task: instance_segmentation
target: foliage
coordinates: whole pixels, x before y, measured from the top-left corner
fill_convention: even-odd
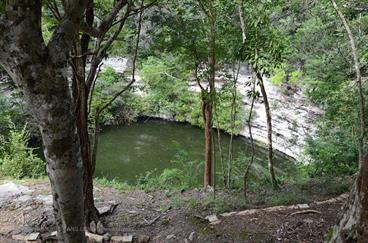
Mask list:
[[[8,139],[1,137],[2,142],[2,146],[0,152],[0,171],[3,176],[10,176],[15,178],[32,177],[36,177],[41,176],[45,174],[45,165],[43,161],[34,153],[34,148],[31,148],[27,145],[30,135],[27,129],[26,125],[20,130],[16,129],[15,124],[10,124],[10,130]]]
[[[6,97],[3,93],[0,93],[0,136],[7,137],[9,136],[9,122],[13,123],[18,129],[20,129],[25,126],[25,122],[28,121],[28,129],[32,138],[38,138],[40,137],[38,129],[33,119],[31,118],[30,111],[26,105],[25,107],[22,95],[14,90],[10,95]]]
[[[293,0],[288,11],[288,17],[280,19],[278,23],[279,29],[287,35],[289,40],[289,52],[287,63],[273,75],[276,81],[285,82],[287,73],[298,72],[294,76],[302,79],[299,83],[311,99],[325,111],[317,120],[318,130],[316,136],[310,137],[307,141],[306,151],[312,162],[307,166],[310,176],[345,174],[352,174],[357,170],[358,153],[357,149],[358,129],[357,96],[354,81],[355,76],[353,67],[349,41],[341,23],[329,1],[311,5],[299,0]],[[368,40],[367,30],[368,26],[366,21],[368,17],[367,13],[361,12],[355,3],[351,2],[342,8],[349,21],[358,44],[358,49],[361,59],[362,75],[367,76],[367,60],[364,53]],[[300,11],[304,8],[309,11]]]
[[[198,161],[190,161],[188,157],[188,153],[184,151],[179,151],[175,159],[171,162],[175,168],[166,168],[160,175],[155,171],[149,171],[144,174],[137,177],[137,186],[145,190],[150,191],[156,189],[172,189],[181,190],[186,189],[193,188],[199,185],[199,181],[198,180],[200,171],[203,164]]]
[[[94,178],[93,180],[96,185],[99,185],[105,187],[109,187],[114,188],[118,190],[124,191],[132,189],[132,186],[127,184],[127,183],[119,181],[120,180],[113,178],[115,179],[108,179],[104,177],[102,178]]]

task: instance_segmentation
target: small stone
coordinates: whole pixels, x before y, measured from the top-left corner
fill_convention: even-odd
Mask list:
[[[113,243],[131,243],[133,240],[133,235],[131,234],[125,234],[122,236],[112,236],[111,241]]]
[[[97,227],[95,222],[93,220],[91,223],[90,221],[89,229],[91,233],[96,233],[97,231]]]
[[[98,243],[102,243],[103,241],[103,236],[91,233],[87,231],[85,233],[87,238],[88,238],[89,241],[97,242]]]
[[[171,234],[166,237],[167,240],[174,239],[177,237],[173,234]]]
[[[188,236],[189,241],[193,241],[194,240],[195,232],[194,231],[190,233],[189,238]]]
[[[299,204],[297,205],[299,209],[308,209],[309,207],[309,205],[307,204]]]
[[[110,208],[112,207],[108,206],[104,206],[102,207],[98,207],[97,209],[99,213],[99,215],[104,215],[110,213]]]
[[[106,232],[106,231],[101,221],[98,221],[96,228],[96,230],[97,234],[102,235]]]
[[[141,243],[145,243],[149,242],[150,238],[149,236],[145,235],[139,235],[138,238],[138,242]]]
[[[104,241],[108,242],[109,241],[110,241],[112,237],[110,233],[105,233],[103,236]]]
[[[57,231],[54,231],[50,233],[50,236],[57,236]]]
[[[211,223],[209,224],[217,224],[221,222],[216,215],[210,215],[205,218],[206,219]]]
[[[26,236],[25,239],[27,242],[37,241],[38,237],[39,239],[40,233],[36,232],[37,233],[32,233]]]

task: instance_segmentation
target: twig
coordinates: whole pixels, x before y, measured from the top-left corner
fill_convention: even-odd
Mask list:
[[[311,214],[309,213],[321,214],[321,212],[316,210],[311,210],[311,209],[309,210],[304,210],[295,212],[290,215],[291,216],[293,216],[301,214]]]

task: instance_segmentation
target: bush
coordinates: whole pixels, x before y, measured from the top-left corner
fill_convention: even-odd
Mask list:
[[[27,143],[29,139],[30,134],[28,130],[26,124],[21,130],[17,130],[14,124],[10,124],[10,129],[8,141],[2,137],[3,144],[0,150],[0,171],[3,176],[10,176],[18,179],[26,177],[37,177],[41,176],[45,174],[45,167],[44,163],[34,152],[34,148],[30,148]]]
[[[167,168],[163,170],[159,175],[156,170],[149,171],[137,177],[137,186],[142,189],[146,191],[151,191],[155,189],[177,189],[179,190],[193,188],[200,185],[200,180],[199,180],[202,170],[203,162],[198,161],[194,160],[194,161],[189,160],[187,151],[178,151],[175,159],[171,163],[177,168]]]

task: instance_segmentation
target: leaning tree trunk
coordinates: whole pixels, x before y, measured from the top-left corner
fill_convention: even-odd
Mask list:
[[[262,75],[261,74],[257,72],[257,77],[260,81],[259,84],[263,99],[264,103],[267,120],[267,128],[268,148],[268,167],[270,175],[273,188],[277,188],[277,183],[274,171],[273,161],[273,157],[272,136],[272,120],[271,115],[270,108],[266,91],[264,86],[263,79]]]
[[[359,173],[355,183],[352,188],[349,200],[345,207],[345,211],[340,221],[338,226],[335,227],[331,241],[335,243],[352,242],[361,242],[363,243],[368,241],[368,157],[365,153],[364,147],[365,145],[365,100],[359,61],[355,39],[347,21],[334,0],[330,0],[337,14],[344,26],[346,32],[349,38],[353,58],[354,66],[356,73],[357,92],[358,94],[360,133],[359,140]]]

